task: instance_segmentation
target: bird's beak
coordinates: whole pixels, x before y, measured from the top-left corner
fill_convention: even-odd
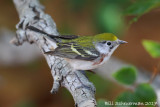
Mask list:
[[[118,40],[118,44],[124,44],[129,42],[127,42],[122,40]]]

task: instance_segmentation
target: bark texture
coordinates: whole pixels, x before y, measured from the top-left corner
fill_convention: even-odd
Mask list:
[[[23,44],[25,42],[33,43],[37,45],[43,53],[50,50],[54,50],[57,46],[56,43],[53,42],[43,37],[43,34],[37,33],[30,30],[26,29],[27,26],[33,26],[43,31],[49,33],[47,34],[57,35],[59,34],[57,30],[56,25],[53,19],[47,14],[45,14],[43,10],[44,8],[39,2],[38,0],[13,0],[14,3],[19,15],[20,21],[16,26],[17,30],[16,35],[16,37],[10,42],[18,46]],[[80,71],[74,71],[66,61],[65,59],[58,57],[44,54],[44,56],[51,70],[51,74],[52,74],[54,80],[53,85],[51,92],[52,93],[56,93],[58,90],[60,86],[67,88],[72,95],[74,99],[75,103],[76,106],[81,107],[94,107],[96,106],[95,93],[95,88],[91,82],[89,82],[85,75]]]

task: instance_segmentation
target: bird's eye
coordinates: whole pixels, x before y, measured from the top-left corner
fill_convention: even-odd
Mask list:
[[[102,44],[105,44],[106,42],[107,41],[102,41]]]
[[[111,42],[107,42],[107,45],[111,45]]]

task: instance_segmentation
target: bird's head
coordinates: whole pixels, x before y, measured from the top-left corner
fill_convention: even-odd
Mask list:
[[[96,50],[100,52],[100,54],[106,54],[111,55],[117,47],[121,44],[128,43],[125,41],[119,40],[114,34],[110,33],[102,33],[104,34],[99,34],[94,36],[93,41],[95,45],[95,48],[98,49]]]

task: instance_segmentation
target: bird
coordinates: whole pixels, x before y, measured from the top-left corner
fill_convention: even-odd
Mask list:
[[[54,42],[56,42],[57,46],[54,50],[51,50],[44,53],[46,54],[56,56],[63,58],[67,61],[74,70],[91,70],[97,68],[107,62],[110,57],[120,44],[124,44],[128,42],[118,39],[114,34],[110,33],[105,33],[97,34],[93,36],[88,36],[70,35],[52,35],[45,32],[33,26],[28,26],[27,29],[43,34],[44,37]]]

